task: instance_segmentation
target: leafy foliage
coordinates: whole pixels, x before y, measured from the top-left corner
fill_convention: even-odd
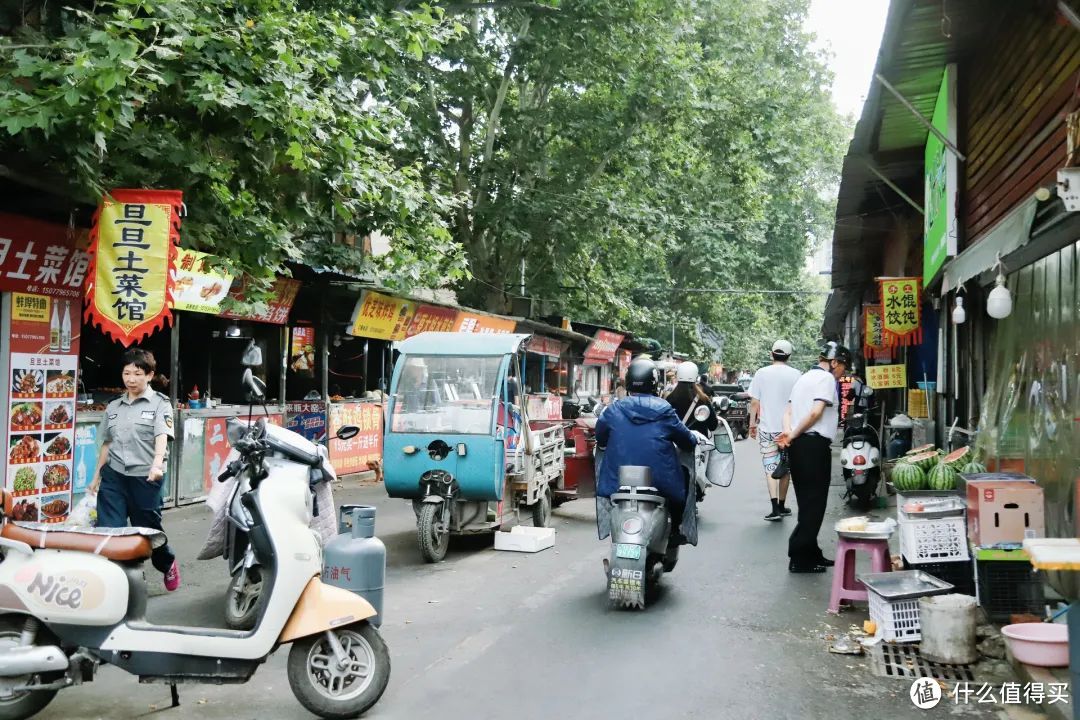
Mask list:
[[[376,228],[393,239],[394,252],[383,261],[390,281],[435,283],[462,275],[466,264],[442,220],[452,208],[452,198],[426,185],[420,162],[401,164],[393,149],[416,97],[401,68],[454,36],[455,27],[430,8],[361,17],[352,16],[349,3],[286,3],[270,0],[191,2],[184,0],[113,0],[54,12],[36,27],[26,26],[0,46],[0,124],[10,138],[2,145],[74,179],[77,191],[91,202],[108,188],[134,186],[183,188],[190,213],[184,228],[185,244],[216,252],[231,266],[267,281],[285,260],[317,259],[319,249],[340,263],[359,268],[366,261],[354,251],[324,247],[334,231],[367,232]]]

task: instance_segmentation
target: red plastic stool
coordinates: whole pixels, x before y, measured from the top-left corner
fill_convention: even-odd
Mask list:
[[[856,551],[870,552],[872,572],[891,572],[891,564],[888,541],[884,539],[864,540],[855,540],[839,537],[837,545],[831,594],[828,610],[834,613],[839,612],[841,604],[868,600],[867,591],[864,585],[855,578],[856,562]]]

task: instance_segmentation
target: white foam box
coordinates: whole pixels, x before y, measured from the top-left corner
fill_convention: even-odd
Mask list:
[[[527,526],[514,526],[510,532],[495,532],[495,550],[501,550],[517,552],[535,553],[554,546],[555,532],[554,528],[542,528]]]

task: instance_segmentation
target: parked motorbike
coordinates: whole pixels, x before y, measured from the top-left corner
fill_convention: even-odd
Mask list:
[[[241,500],[250,489],[248,477],[240,472],[243,466],[242,459],[235,452],[230,455],[231,461],[226,464],[226,469],[219,479],[224,481],[232,477],[237,478],[230,493],[227,503],[224,545],[222,555],[227,564],[230,581],[225,597],[225,622],[228,627],[237,630],[247,630],[254,627],[258,616],[259,600],[263,591],[265,573],[250,541],[250,532],[253,519]],[[309,470],[309,486],[313,500],[313,513],[317,518],[322,513],[329,513],[328,519],[335,515],[331,485],[336,479],[336,473],[331,464],[323,436],[319,443],[313,445],[320,458],[318,466]],[[319,534],[320,546],[333,536],[335,528],[333,520],[324,524],[330,531]],[[318,522],[313,518],[312,526]]]
[[[880,438],[870,419],[874,394],[873,389],[856,379],[852,384],[850,394],[854,402],[847,420],[842,442],[841,465],[846,487],[845,499],[851,506],[861,510],[867,510],[872,506],[880,488],[881,470]]]
[[[311,713],[326,718],[352,718],[373,706],[386,688],[391,668],[387,646],[370,620],[377,612],[367,601],[349,591],[321,584],[321,545],[308,526],[312,511],[309,476],[321,459],[309,440],[262,420],[252,425],[234,421],[229,424],[230,440],[239,453],[248,489],[240,499],[251,520],[249,540],[265,574],[269,591],[261,596],[256,629],[243,632],[210,628],[159,626],[147,622],[143,564],[166,539],[163,532],[140,528],[78,530],[10,520],[12,496],[4,491],[0,532],[0,717],[11,720],[31,717],[47,706],[59,690],[93,680],[100,665],[105,662],[139,677],[140,682],[171,684],[173,705],[179,706],[178,683],[244,683],[278,646],[291,643],[287,664],[288,681],[296,698]],[[243,381],[253,398],[262,399],[266,387],[247,370]],[[338,433],[343,439],[355,435],[359,429],[349,426]]]
[[[604,563],[609,599],[617,606],[644,609],[647,604],[654,601],[662,575],[673,571],[678,561],[679,544],[665,500],[651,484],[651,469],[643,466],[620,466],[619,471],[620,486],[617,493],[612,494],[609,526],[611,553]],[[680,451],[680,463],[691,470],[690,481],[692,490],[705,473],[712,444],[710,440],[699,433],[695,433],[699,442],[693,452]]]
[[[749,436],[749,395],[739,389],[738,385],[713,386],[713,404],[719,416],[725,420],[731,429],[735,440],[744,439]]]

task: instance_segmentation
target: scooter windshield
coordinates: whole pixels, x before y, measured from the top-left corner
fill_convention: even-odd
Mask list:
[[[394,432],[461,434],[489,434],[491,430],[493,406],[499,392],[501,356],[410,356],[405,358],[394,395],[394,404],[391,427]]]

